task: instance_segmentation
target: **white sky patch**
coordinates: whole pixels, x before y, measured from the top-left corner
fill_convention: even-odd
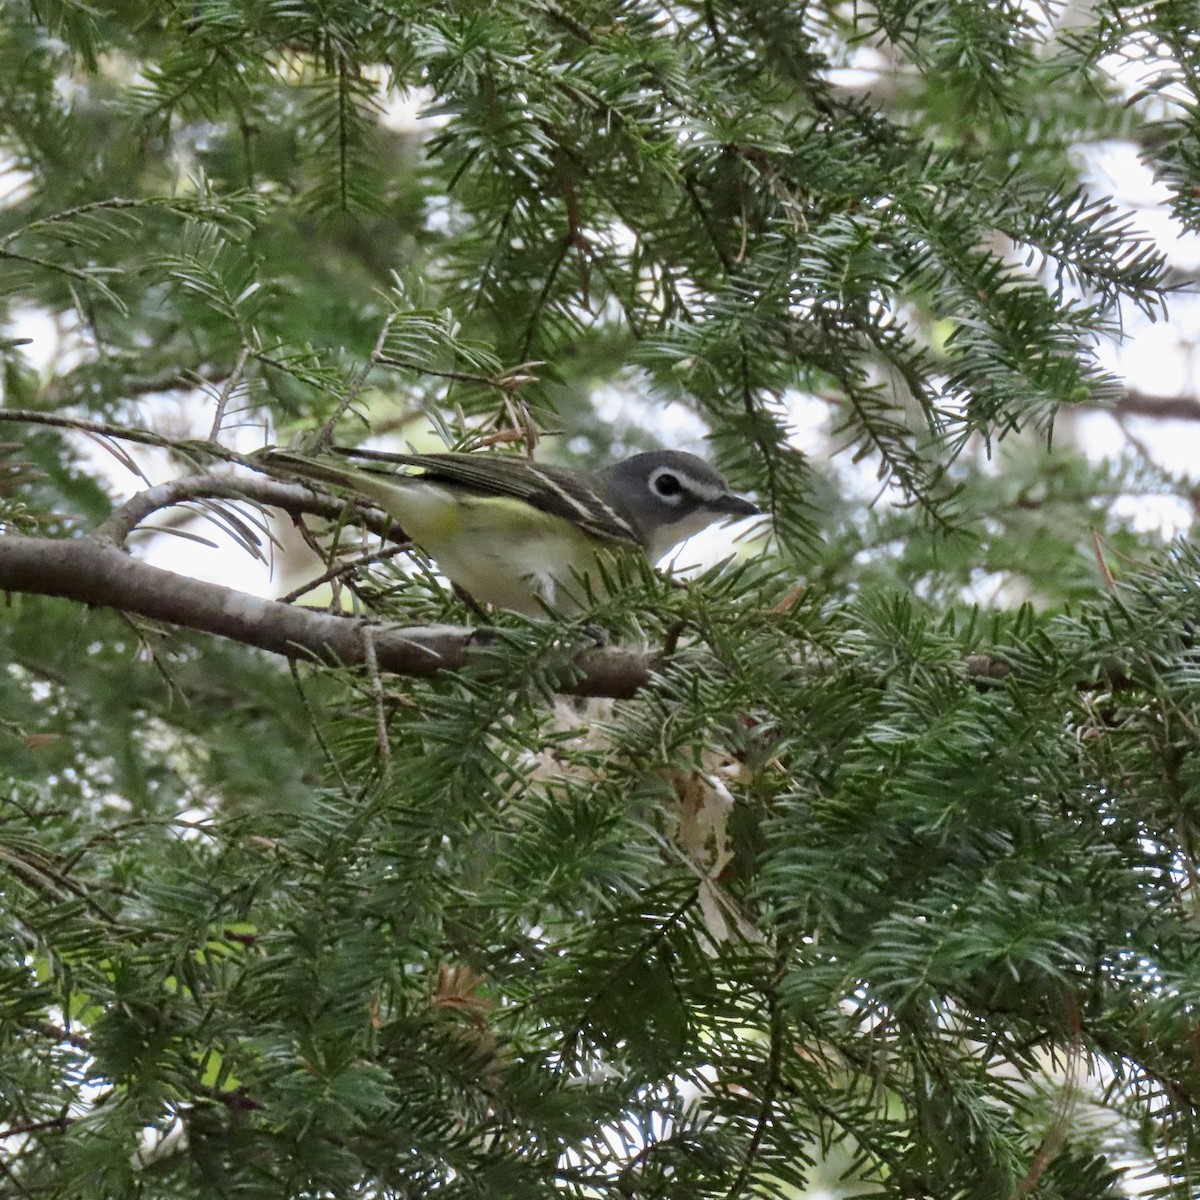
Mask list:
[[[690,407],[679,402],[648,399],[635,379],[624,383],[605,383],[593,391],[591,398],[596,414],[605,422],[612,425],[618,436],[631,428],[650,431],[667,447],[704,455],[708,426]]]
[[[1129,417],[1126,421],[1131,432],[1153,450],[1155,462],[1167,471],[1180,477],[1200,480],[1200,433],[1195,422]],[[1096,463],[1117,458],[1129,450],[1129,443],[1118,420],[1103,411],[1077,414],[1081,445],[1089,460]]]
[[[69,313],[54,314],[36,305],[13,305],[10,309],[10,319],[0,327],[0,332],[6,337],[28,339],[28,343],[20,348],[26,360],[43,379],[72,370],[93,353],[93,340],[76,317]]]
[[[1151,323],[1139,314],[1130,314],[1127,323],[1127,336],[1119,342],[1099,344],[1096,357],[1101,364],[1129,380],[1134,388],[1153,395],[1170,396],[1195,395],[1200,387],[1200,362],[1192,334],[1187,329],[1200,314],[1195,299],[1177,296],[1171,303],[1172,312],[1170,320]]]
[[[819,397],[800,391],[789,390],[783,394],[783,403],[788,416],[789,442],[796,448],[806,452],[815,452],[823,446],[829,431],[830,417],[830,405]]]
[[[0,153],[0,208],[8,207],[24,202],[32,194],[35,180],[33,175],[19,166],[16,160],[10,156]]]
[[[1131,142],[1116,140],[1097,144],[1075,146],[1071,152],[1096,195],[1115,194],[1124,208],[1135,210],[1135,227],[1152,236],[1175,266],[1187,270],[1200,269],[1200,234],[1184,227],[1169,211],[1170,189],[1165,182],[1155,179],[1153,171],[1142,159],[1138,147]]]
[[[1153,49],[1144,42],[1124,41],[1121,54],[1108,54],[1099,60],[1099,67],[1111,77],[1127,98],[1138,96],[1148,88],[1154,87],[1153,99],[1143,100],[1143,108],[1157,107],[1160,111],[1152,116],[1169,115],[1178,111],[1177,106],[1191,104],[1191,98],[1186,89],[1176,89],[1173,81],[1183,75],[1178,65],[1169,55],[1160,52],[1169,47],[1154,34],[1143,33],[1143,39],[1154,36],[1155,42]]]
[[[450,120],[450,114],[431,111],[436,98],[434,90],[424,87],[407,89],[397,88],[387,89],[383,69],[379,68],[382,112],[379,119],[382,127],[391,131],[405,133],[428,132],[444,127]]]
[[[759,516],[710,527],[687,539],[672,551],[659,565],[675,574],[686,577],[708,569],[734,554],[742,555],[755,552],[760,544],[757,538],[740,544],[736,540],[748,535],[757,527],[766,531]]]
[[[1107,509],[1113,516],[1128,520],[1132,528],[1139,532],[1152,532],[1169,539],[1181,536],[1188,531],[1193,522],[1193,514],[1189,505],[1180,498],[1171,496],[1127,496],[1117,499]]]

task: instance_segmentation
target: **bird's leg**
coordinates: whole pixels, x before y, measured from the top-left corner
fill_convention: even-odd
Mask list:
[[[457,583],[452,583],[451,587],[454,594],[483,625],[491,625],[491,618],[487,611],[475,600],[473,596]]]
[[[539,573],[525,576],[532,585],[536,596],[548,613],[556,618],[561,615],[556,606],[556,581],[553,575]]]

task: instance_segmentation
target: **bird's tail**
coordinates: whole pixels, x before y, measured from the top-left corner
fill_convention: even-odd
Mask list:
[[[312,457],[286,450],[271,449],[258,452],[253,458],[273,472],[295,475],[303,479],[354,489],[358,489],[358,477],[362,474],[358,470],[324,458]]]
[[[345,465],[326,457],[309,456],[286,450],[271,449],[258,452],[255,458],[271,471],[342,488],[365,497],[394,516],[396,515],[397,493],[404,489],[406,476],[402,473]]]

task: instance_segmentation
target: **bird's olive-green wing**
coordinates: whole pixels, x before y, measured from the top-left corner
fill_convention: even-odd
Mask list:
[[[540,510],[570,521],[597,537],[642,546],[643,542],[633,525],[614,505],[594,491],[592,474],[536,464],[518,456],[481,453],[399,454],[338,447],[333,449],[340,455],[371,466],[364,468],[378,470],[385,465],[415,467],[429,480],[467,489],[481,495],[508,496],[522,500]]]

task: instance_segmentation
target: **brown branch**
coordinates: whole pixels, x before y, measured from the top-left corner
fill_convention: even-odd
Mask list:
[[[1200,399],[1188,396],[1171,396],[1148,393],[1134,389],[1126,389],[1114,401],[1084,400],[1063,406],[1059,411],[1064,414],[1074,412],[1105,412],[1117,418],[1126,416],[1193,421],[1200,421]],[[845,395],[828,392],[814,392],[814,397],[832,406],[840,405],[846,401]]]
[[[37,1021],[30,1027],[44,1037],[70,1045],[74,1048],[90,1053],[91,1049],[89,1041],[82,1035],[76,1032],[65,1029],[49,1021]]]
[[[0,1141],[17,1136],[53,1129],[59,1131],[66,1129],[72,1121],[70,1117],[64,1115],[44,1120],[9,1126],[0,1130]]]
[[[363,665],[367,659],[363,619],[343,617],[264,599],[153,567],[96,538],[44,539],[11,535],[0,537],[0,589],[7,592],[54,596],[217,635],[292,659],[307,659],[333,665]],[[379,670],[416,678],[462,669],[476,659],[480,642],[477,632],[457,626],[405,627],[380,623],[370,626]],[[629,698],[648,682],[655,658],[643,652],[615,647],[594,648],[569,656],[560,690],[567,694]]]
[[[1109,412],[1116,417],[1129,415],[1165,419],[1200,421],[1200,400],[1186,396],[1164,396],[1150,394],[1135,390],[1126,390],[1114,404],[1084,404],[1071,406]]]
[[[295,660],[305,659],[330,665],[364,665],[370,660],[364,632],[368,621],[257,597],[150,566],[97,536],[74,539],[48,539],[0,535],[0,592],[50,595],[220,636]],[[408,627],[372,622],[370,626],[379,671],[419,678],[467,667],[475,658],[482,641],[480,632],[457,626]],[[600,647],[571,655],[558,690],[565,694],[627,699],[645,686],[665,655],[617,647]],[[238,480],[239,495],[297,510],[337,514],[343,510],[307,489],[259,480]],[[973,653],[962,660],[964,673],[978,689],[1000,685],[1013,670],[1004,660]],[[1077,683],[1078,690],[1126,691],[1138,685],[1116,664],[1097,679]]]
[[[409,545],[403,530],[386,514],[310,487],[257,476],[200,474],[174,480],[143,490],[114,511],[91,536],[69,540],[0,535],[0,592],[50,595],[221,636],[283,656],[336,665],[370,665],[373,644],[376,670],[419,678],[467,666],[479,646],[479,633],[457,626],[409,627],[370,623],[366,620],[299,607],[287,602],[325,580],[336,580],[371,557],[330,567],[324,575],[280,601],[269,601],[150,566],[127,555],[121,547],[137,526],[155,511],[192,500],[224,499],[276,507],[296,517],[311,513],[336,522],[353,513],[353,522],[381,537]],[[571,695],[629,698],[645,685],[656,666],[673,653],[678,630],[668,636],[666,649],[658,654],[615,647],[594,649],[571,655],[558,690]],[[90,432],[181,448],[181,444],[146,433],[38,413],[28,419]],[[1012,671],[1004,660],[974,653],[963,658],[964,674],[981,690],[1001,684]],[[1079,682],[1079,690],[1129,690],[1137,684],[1116,664],[1095,680]],[[260,463],[231,453],[231,457],[255,469]],[[0,419],[13,414],[0,408]]]

